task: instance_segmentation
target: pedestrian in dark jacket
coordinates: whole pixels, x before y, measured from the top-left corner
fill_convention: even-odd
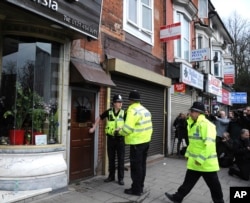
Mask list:
[[[178,140],[177,145],[177,155],[180,155],[180,148],[182,140],[184,139],[187,146],[189,144],[187,130],[187,118],[185,114],[184,113],[180,113],[178,117],[175,120],[173,124],[176,130],[175,133],[175,138],[179,139]]]
[[[240,137],[235,143],[234,146],[235,160],[236,166],[239,168],[231,167],[230,168],[228,172],[230,176],[235,175],[239,177],[244,180],[249,180],[250,170],[250,147],[249,134],[249,130],[247,129],[242,129]]]
[[[224,132],[223,136],[219,140],[216,146],[217,153],[219,164],[222,167],[229,167],[233,165],[234,157],[233,145],[233,141],[230,137],[229,133],[228,132]]]

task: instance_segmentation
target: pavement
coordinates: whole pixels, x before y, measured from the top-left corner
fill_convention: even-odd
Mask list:
[[[90,179],[71,184],[65,189],[59,192],[53,193],[49,193],[39,198],[32,198],[17,202],[24,203],[28,202],[37,203],[171,203],[165,196],[164,192],[174,193],[181,184],[182,184],[186,170],[186,159],[173,156],[155,161],[147,164],[147,173],[145,181],[144,192],[141,196],[128,195],[124,193],[124,189],[130,188],[132,182],[130,176],[130,170],[125,171],[124,186],[118,185],[117,181],[108,183],[104,183],[105,176],[96,176]],[[245,187],[250,187],[250,181],[245,181],[233,176],[228,176],[228,168],[221,168],[218,174],[222,186],[225,203],[230,203],[230,187],[234,186]],[[211,203],[212,201],[209,189],[202,178],[201,178],[183,201],[183,203]]]

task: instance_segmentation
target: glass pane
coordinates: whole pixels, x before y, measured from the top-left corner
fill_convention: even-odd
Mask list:
[[[177,41],[176,39],[177,49],[177,57],[181,57],[181,41],[179,38]]]
[[[150,4],[151,0],[141,0],[141,2],[149,6],[150,6]]]
[[[0,118],[4,117],[3,122],[0,123],[0,131],[5,138],[9,136],[10,129],[21,129],[31,136],[29,142],[22,141],[21,144],[35,144],[33,134],[38,131],[43,134],[47,134],[47,138],[52,134],[56,137],[58,122],[56,116],[57,112],[59,61],[59,53],[60,45],[55,43],[45,42],[34,39],[22,37],[10,37],[4,37],[3,57],[0,94],[0,95],[4,97],[4,108],[1,113]],[[45,125],[47,120],[49,122],[49,126]],[[16,144],[10,142],[10,144]]]
[[[152,31],[152,9],[146,8],[148,7],[143,6],[142,9],[142,27],[148,30]]]
[[[185,60],[189,60],[189,41],[184,40],[183,47],[184,54],[184,58]]]
[[[129,0],[128,7],[128,19],[136,24],[137,24],[137,12],[138,14],[137,7],[137,0]]]
[[[206,0],[199,0],[198,4],[198,8],[199,14],[198,14],[200,18],[207,18],[208,12],[208,1]]]
[[[214,64],[214,75],[217,76],[219,75],[219,68],[218,64]]]

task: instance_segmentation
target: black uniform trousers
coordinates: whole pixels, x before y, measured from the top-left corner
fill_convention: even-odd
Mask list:
[[[108,135],[107,145],[107,149],[109,162],[109,177],[113,179],[115,179],[116,161],[116,157],[117,155],[117,160],[118,164],[117,167],[118,175],[118,180],[123,180],[124,176],[124,164],[125,148],[124,137],[122,136],[112,136]]]
[[[191,170],[187,169],[184,181],[182,185],[178,188],[177,192],[173,195],[174,199],[181,202],[186,195],[190,192],[197,182],[201,176],[202,176],[210,190],[212,198],[214,203],[224,203],[222,190],[221,185],[218,178],[217,172],[203,172]]]
[[[131,187],[133,192],[136,193],[141,193],[143,192],[144,182],[146,174],[146,161],[148,153],[149,145],[149,141],[148,143],[144,143],[130,146],[130,159],[131,175],[132,183]]]

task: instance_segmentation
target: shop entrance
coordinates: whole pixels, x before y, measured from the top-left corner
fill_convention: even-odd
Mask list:
[[[94,175],[94,135],[88,133],[89,129],[92,125],[92,120],[95,115],[94,109],[95,99],[95,94],[93,93],[81,90],[72,90],[71,101],[70,137],[70,170],[69,175],[70,181],[72,181],[80,179],[84,179],[90,177]]]

